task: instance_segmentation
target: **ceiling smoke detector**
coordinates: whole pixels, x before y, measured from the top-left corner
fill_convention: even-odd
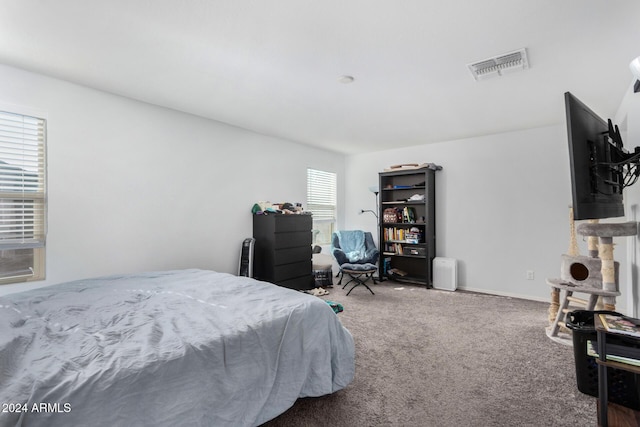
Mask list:
[[[527,69],[529,66],[525,47],[519,50],[503,54],[467,65],[475,80],[480,80],[492,77],[501,76],[505,73]]]

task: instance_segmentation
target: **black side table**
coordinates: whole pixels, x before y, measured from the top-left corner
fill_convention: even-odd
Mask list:
[[[614,331],[608,331],[604,326],[599,316],[595,314],[594,319],[594,324],[597,334],[598,359],[596,361],[598,365],[598,391],[599,413],[599,425],[603,427],[608,427],[608,367],[624,370],[640,375],[640,367],[625,363],[613,361],[607,361],[607,336],[612,335],[623,336],[627,339],[636,340],[640,343],[640,338],[637,338],[617,333]]]

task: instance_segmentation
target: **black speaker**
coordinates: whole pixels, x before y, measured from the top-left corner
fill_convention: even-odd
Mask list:
[[[255,238],[248,238],[243,241],[240,257],[238,272],[238,276],[253,277],[253,262],[254,254]]]

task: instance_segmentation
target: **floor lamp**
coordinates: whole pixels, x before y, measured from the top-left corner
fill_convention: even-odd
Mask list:
[[[378,207],[378,198],[379,190],[378,186],[370,186],[369,189],[375,195],[376,199],[376,211],[372,210],[367,210],[361,209],[359,213],[360,214],[364,213],[365,212],[369,212],[373,213],[377,220],[377,221],[379,225],[379,216],[377,211]]]

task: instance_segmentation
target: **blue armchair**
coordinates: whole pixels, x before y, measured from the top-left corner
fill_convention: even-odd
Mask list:
[[[379,251],[376,247],[371,233],[358,230],[347,230],[343,231],[334,232],[332,236],[332,253],[336,259],[339,265],[348,263],[355,264],[365,264],[367,263],[376,264],[379,257]]]
[[[331,252],[335,258],[340,267],[339,275],[340,279],[338,285],[342,285],[342,278],[346,270],[352,279],[348,283],[354,280],[359,284],[364,284],[357,278],[361,275],[365,275],[365,282],[369,277],[375,282],[373,275],[377,270],[376,264],[379,258],[379,251],[376,247],[371,233],[360,230],[345,230],[343,231],[333,232]],[[374,292],[365,285],[372,293]]]

